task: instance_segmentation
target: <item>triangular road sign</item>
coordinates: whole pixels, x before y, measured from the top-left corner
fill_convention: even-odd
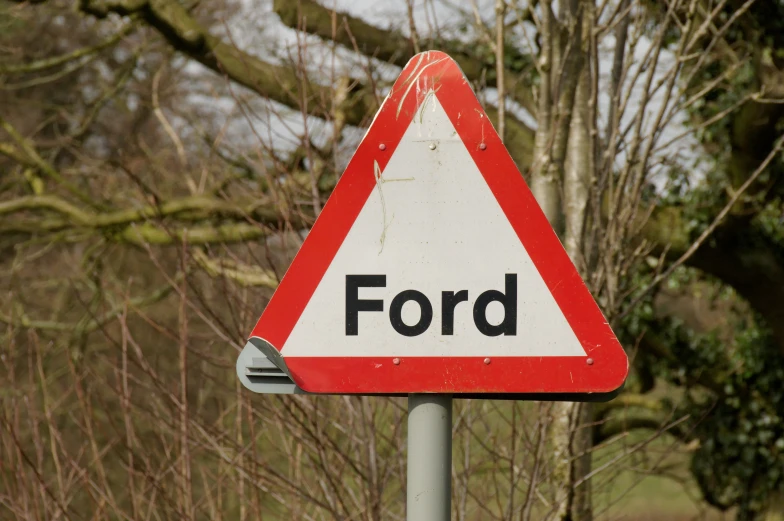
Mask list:
[[[456,63],[444,53],[430,51],[415,56],[403,70],[252,333],[249,345],[255,355],[306,392],[339,394],[480,393],[608,393],[621,387],[628,372],[628,362],[624,351],[563,248]]]

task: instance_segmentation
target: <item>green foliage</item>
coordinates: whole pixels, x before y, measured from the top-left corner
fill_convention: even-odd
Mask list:
[[[619,329],[624,342],[628,345],[635,339],[644,338],[644,343],[638,355],[640,368],[651,372],[653,376],[677,385],[691,388],[700,383],[712,382],[716,377],[731,370],[725,358],[726,353],[718,332],[714,330],[707,333],[697,333],[678,318],[670,316],[663,319],[655,304],[656,296],[652,293],[631,313],[625,318]],[[694,284],[701,279],[699,273],[692,269],[682,267],[675,270],[666,283],[668,290],[675,292],[695,292]],[[649,278],[649,274],[642,274],[637,276],[641,285]]]
[[[674,318],[663,319],[656,308],[656,295],[651,295],[632,313],[624,318],[618,330],[626,345],[634,345],[642,338],[641,347],[635,358],[635,369],[630,384],[640,392],[650,392],[656,379],[684,388],[686,392],[677,414],[689,413],[693,420],[691,428],[683,432],[686,438],[699,440],[699,447],[692,457],[691,471],[707,502],[721,509],[738,508],[738,520],[756,520],[765,510],[770,497],[784,489],[784,360],[762,318],[753,314],[705,332],[697,332],[682,321]],[[696,292],[706,288],[714,302],[738,301],[739,297],[733,290],[717,281],[707,279],[695,269],[679,268],[667,282],[665,290],[675,294]],[[784,249],[784,230],[780,203],[770,203],[752,223]],[[644,285],[650,278],[650,273],[640,272],[634,278],[636,284]]]
[[[689,405],[704,416],[693,433],[702,441],[692,460],[692,471],[708,501],[721,508],[740,507],[738,519],[752,519],[765,508],[770,494],[784,488],[784,389],[781,384],[784,379],[784,361],[772,344],[772,339],[767,331],[757,327],[744,327],[736,331],[736,349],[729,352],[727,362],[735,368],[723,378],[723,394],[711,408],[695,401]]]
[[[698,123],[702,121],[706,121],[735,106],[745,97],[756,89],[756,72],[753,60],[745,60],[727,80],[718,84],[688,108],[687,112],[693,122]],[[696,134],[697,139],[722,156],[726,155],[729,150],[733,117],[722,117],[709,125],[697,129]],[[720,62],[714,62],[695,73],[692,83],[696,85],[703,85],[714,80],[718,76],[726,72],[726,66]]]
[[[781,258],[784,258],[784,200],[778,199],[768,204],[755,218],[756,223],[766,236],[772,239],[772,242],[776,244],[780,249]]]

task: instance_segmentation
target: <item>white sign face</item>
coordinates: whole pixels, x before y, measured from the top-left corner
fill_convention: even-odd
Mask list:
[[[285,343],[285,357],[368,357],[387,356],[454,357],[468,356],[521,357],[586,356],[586,353],[434,93],[430,91],[383,171],[376,165],[376,185]]]

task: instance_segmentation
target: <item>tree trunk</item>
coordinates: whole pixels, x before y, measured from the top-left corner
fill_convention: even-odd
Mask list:
[[[555,50],[561,65],[556,69],[543,70],[539,99],[538,127],[536,137],[535,168],[532,172],[532,191],[557,233],[562,236],[567,252],[580,270],[584,272],[583,231],[591,184],[595,178],[595,164],[593,94],[589,60],[592,34],[592,7],[587,0],[581,5],[574,1],[562,4],[561,26],[557,27],[553,15],[543,8],[542,64],[551,64]],[[554,404],[550,435],[552,450],[553,483],[556,488],[554,503],[556,507],[555,520],[591,521],[592,517],[590,489],[587,482],[574,485],[590,472],[591,423],[592,409],[588,404],[564,402]],[[551,113],[552,98],[556,98],[556,114]]]

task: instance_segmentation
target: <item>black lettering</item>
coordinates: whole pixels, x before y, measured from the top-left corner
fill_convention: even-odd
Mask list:
[[[447,291],[442,291],[442,335],[454,335],[454,312],[455,308],[458,303],[468,301],[468,290],[461,290],[457,292]]]
[[[358,336],[358,313],[361,311],[383,311],[384,307],[383,300],[360,300],[358,294],[360,287],[386,287],[386,275],[346,275],[346,295],[345,318],[345,330],[347,336]]]
[[[474,305],[473,312],[474,323],[479,331],[487,336],[512,335],[516,335],[517,295],[517,274],[505,274],[505,293],[495,290],[489,290],[482,293],[477,299]],[[489,304],[494,301],[501,302],[504,308],[504,317],[502,322],[497,325],[492,325],[487,321],[486,310]]]
[[[390,321],[393,327],[399,334],[410,337],[419,335],[425,332],[432,322],[433,312],[431,303],[423,293],[415,290],[405,290],[395,296],[391,303],[389,311]],[[411,300],[417,302],[420,308],[420,317],[417,324],[410,326],[404,323],[402,319],[402,308],[405,303]]]

